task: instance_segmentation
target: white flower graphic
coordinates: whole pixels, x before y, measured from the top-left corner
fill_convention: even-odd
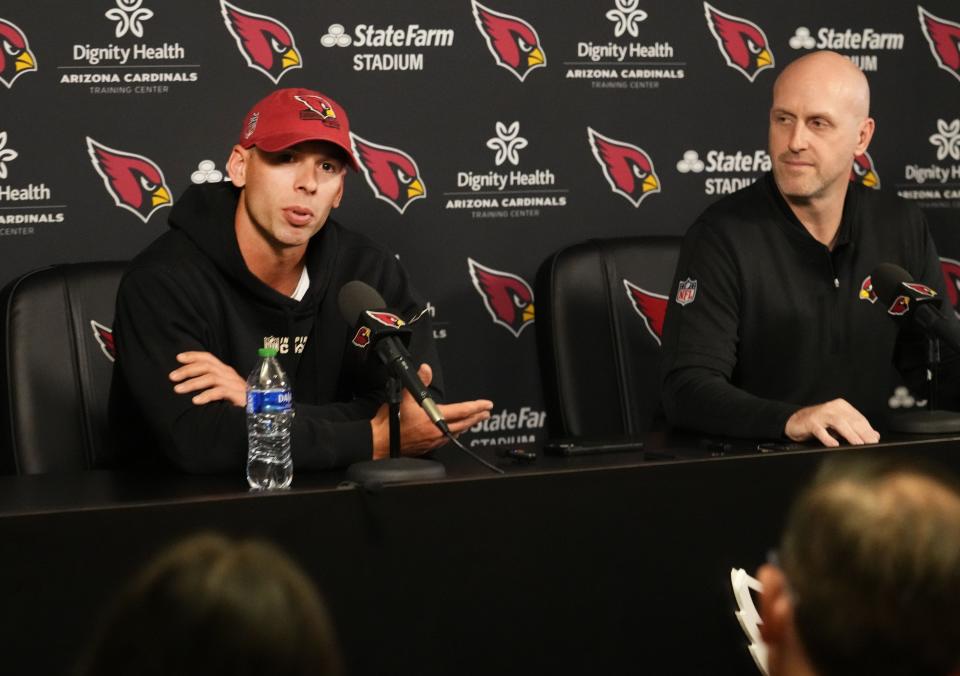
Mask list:
[[[929,138],[930,143],[937,147],[937,159],[942,160],[949,157],[955,160],[960,160],[960,119],[955,119],[948,124],[946,120],[938,119],[937,125],[938,133],[931,135]]]
[[[508,127],[503,123],[498,121],[495,128],[497,136],[489,139],[486,144],[488,148],[496,151],[495,164],[499,166],[508,161],[515,166],[519,164],[519,158],[518,151],[528,146],[528,141],[524,138],[519,136],[519,122],[515,121]]]
[[[648,15],[646,12],[638,8],[639,0],[615,0],[616,8],[608,11],[605,16],[616,24],[614,29],[615,37],[620,37],[627,33],[633,37],[639,37],[639,28],[638,24],[646,19]]]
[[[116,0],[117,7],[109,10],[105,13],[105,17],[117,22],[115,34],[118,39],[129,32],[138,37],[143,37],[144,33],[142,22],[154,17],[154,12],[147,8],[141,7],[143,0]]]
[[[5,147],[7,142],[7,131],[0,132],[0,179],[6,179],[8,174],[7,170],[6,163],[15,159],[18,157],[18,153],[12,149]]]

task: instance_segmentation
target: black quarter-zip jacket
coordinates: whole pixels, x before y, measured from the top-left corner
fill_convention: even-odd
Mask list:
[[[685,236],[666,316],[663,339],[663,405],[668,418],[673,425],[713,434],[753,438],[782,438],[787,419],[801,407],[843,397],[881,430],[888,410],[887,401],[899,379],[896,364],[902,370],[921,364],[926,342],[909,323],[893,319],[870,292],[868,278],[877,264],[889,262],[900,266],[946,298],[938,257],[921,211],[903,200],[851,183],[846,195],[840,229],[832,252],[808,233],[782,198],[770,173],[754,184],[715,203],[702,214]],[[697,283],[692,302],[677,303],[676,290],[686,280]]]
[[[176,394],[168,374],[179,366],[175,354],[186,351],[208,351],[246,378],[258,360],[257,349],[269,345],[279,346],[279,361],[292,382],[295,410],[291,448],[295,469],[326,469],[373,457],[370,420],[382,402],[385,373],[375,356],[351,345],[352,329],[341,316],[336,298],[344,283],[358,279],[378,290],[390,308],[409,321],[424,307],[395,257],[378,245],[329,219],[307,246],[306,263],[311,285],[301,301],[280,294],[253,275],[243,261],[233,229],[239,191],[228,183],[189,187],[170,213],[170,229],[134,259],[119,287],[114,325],[116,357],[110,400],[110,420],[119,452],[139,464],[153,464],[160,458],[187,472],[243,472],[247,445],[245,410],[222,400],[199,406],[190,401],[197,393]],[[442,380],[428,315],[412,324],[411,355],[433,367],[432,391],[441,400]]]

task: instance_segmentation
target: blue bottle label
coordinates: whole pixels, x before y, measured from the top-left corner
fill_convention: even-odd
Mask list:
[[[292,407],[292,394],[289,390],[279,389],[274,390],[250,390],[247,394],[247,413],[255,414],[260,413],[277,413],[289,411]]]

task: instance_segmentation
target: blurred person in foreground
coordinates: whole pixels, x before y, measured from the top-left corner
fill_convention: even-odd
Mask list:
[[[163,676],[340,676],[343,671],[332,624],[316,588],[298,566],[273,546],[259,541],[233,541],[215,534],[193,536],[162,552],[123,589],[89,653],[82,659],[77,676],[127,676],[135,674]]]
[[[910,463],[880,459],[837,458],[826,461],[812,484],[798,498],[791,511],[780,545],[779,563],[763,565],[756,574],[764,589],[760,596],[760,632],[768,648],[769,676],[955,676],[960,673],[960,490],[956,481]]]

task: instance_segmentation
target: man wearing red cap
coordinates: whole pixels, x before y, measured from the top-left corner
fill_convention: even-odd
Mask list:
[[[118,351],[111,396],[111,421],[124,452],[146,452],[146,460],[164,458],[182,470],[194,472],[240,471],[246,458],[245,377],[255,365],[258,347],[277,346],[282,366],[292,381],[296,410],[292,438],[293,461],[297,469],[323,469],[388,455],[388,423],[382,395],[383,372],[349,346],[352,328],[340,316],[336,295],[345,283],[357,279],[371,286],[404,318],[421,314],[424,306],[395,257],[380,246],[328,218],[342,199],[346,167],[359,168],[351,149],[347,114],[334,100],[316,91],[284,88],[267,96],[250,110],[227,163],[230,183],[190,186],[170,214],[170,229],[135,259],[120,285],[114,329]],[[401,410],[403,453],[420,454],[443,444],[445,439],[406,393]],[[422,361],[420,376],[440,396],[442,391],[429,318],[412,323],[411,354]],[[488,417],[492,402],[479,400],[440,406],[452,432],[460,432]]]

